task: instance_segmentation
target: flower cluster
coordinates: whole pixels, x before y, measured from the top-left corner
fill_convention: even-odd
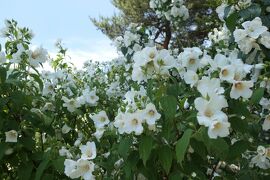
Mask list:
[[[258,44],[259,43],[263,45],[267,48],[269,49],[270,47],[270,32],[269,32],[267,27],[262,25],[262,22],[260,18],[258,17],[257,17],[251,21],[247,21],[243,23],[242,24],[242,25],[244,29],[236,29],[233,33],[235,40],[237,43],[240,50],[246,54],[248,54],[253,48],[257,49],[261,49],[260,48]]]
[[[179,21],[179,18],[183,20],[187,20],[189,17],[189,12],[187,8],[184,4],[184,0],[150,0],[149,5],[155,12],[160,18],[164,17],[169,21],[178,19]]]

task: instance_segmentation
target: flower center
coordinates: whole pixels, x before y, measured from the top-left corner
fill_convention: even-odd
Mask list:
[[[240,82],[238,82],[235,84],[235,88],[238,90],[243,90],[244,89],[244,85]]]
[[[150,60],[151,59],[154,59],[155,57],[155,53],[153,52],[152,51],[149,55]]]
[[[154,116],[155,112],[154,110],[151,110],[147,113],[151,116]]]
[[[228,76],[229,72],[227,69],[223,69],[225,70],[222,70],[222,75],[224,76]]]
[[[101,122],[105,122],[106,118],[105,117],[101,117],[100,120]]]
[[[218,123],[214,124],[214,129],[216,129],[216,130],[221,128],[221,123],[220,122],[216,122]]]
[[[33,59],[37,59],[39,55],[39,53],[35,51],[31,54],[31,56]]]
[[[189,59],[189,64],[193,65],[194,63],[195,65],[196,60],[194,58],[190,58],[192,59]]]
[[[205,116],[208,117],[212,117],[213,116],[213,112],[211,110],[207,109],[204,113]]]
[[[132,121],[132,125],[138,125],[139,122],[138,119],[134,118]]]

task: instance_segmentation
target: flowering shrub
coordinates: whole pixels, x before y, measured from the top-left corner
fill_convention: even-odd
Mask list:
[[[56,58],[51,58],[43,47],[31,48],[32,33],[29,29],[18,27],[16,20],[7,21],[2,33],[6,40],[4,47],[0,49],[0,179],[9,179],[141,179],[269,179],[270,157],[269,135],[270,123],[270,81],[269,77],[270,65],[270,16],[269,12],[270,2],[266,0],[257,1],[245,0],[236,3],[222,4],[216,10],[224,26],[213,29],[207,38],[208,46],[186,47],[179,53],[174,49],[163,49],[154,44],[148,31],[141,25],[132,24],[124,36],[116,38],[115,42],[118,49],[124,56],[105,63],[88,61],[81,70],[76,70],[73,65],[65,62],[67,50],[60,43],[56,44],[59,50]],[[183,1],[151,0],[150,5],[165,21],[182,21],[188,19],[188,11]],[[50,62],[54,71],[40,71],[44,62]]]

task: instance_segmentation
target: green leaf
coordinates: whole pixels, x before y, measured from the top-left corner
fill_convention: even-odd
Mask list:
[[[237,132],[244,133],[242,134],[247,133],[248,133],[248,124],[246,120],[245,119],[243,120],[238,117],[232,117],[234,118],[230,118],[229,120],[231,124],[232,129],[236,131]]]
[[[162,97],[160,102],[163,110],[165,114],[165,118],[168,120],[173,119],[175,116],[177,109],[177,101],[175,97],[173,96],[165,96],[163,97]]]
[[[250,101],[252,104],[258,104],[263,96],[264,94],[264,88],[260,88],[256,89],[253,93],[251,98]]]
[[[65,172],[64,171],[64,165],[65,157],[61,157],[57,159],[52,162],[53,165],[55,169],[61,173]]]
[[[184,159],[184,157],[186,153],[187,149],[189,145],[190,139],[192,134],[192,130],[191,129],[187,129],[184,133],[183,135],[178,141],[176,145],[176,155],[177,161],[181,164]]]
[[[261,15],[261,8],[259,4],[255,4],[255,3],[253,4],[247,8],[245,9],[243,9],[239,11],[239,15],[244,19],[242,20],[251,20]]]
[[[230,154],[229,152],[228,157],[230,160],[234,160],[239,157],[240,158],[241,158],[241,154],[245,152],[248,148],[249,147],[249,143],[246,141],[241,140],[236,142],[231,146],[230,146],[229,150]]]
[[[132,139],[131,139],[127,137],[122,139],[121,139],[118,147],[118,151],[121,156],[125,158],[128,156],[128,152],[130,148],[130,147],[132,144]]]
[[[210,149],[208,151],[212,153],[214,156],[219,158],[223,160],[226,158],[229,152],[229,146],[224,139],[218,138],[220,139],[209,139],[209,146],[206,147]]]
[[[0,142],[0,161],[2,159],[4,155],[6,150],[8,147],[6,143],[2,142]]]
[[[182,173],[180,171],[176,171],[172,173],[169,175],[169,180],[181,180],[182,178]]]
[[[24,163],[19,166],[18,171],[18,176],[20,180],[26,180],[30,179],[32,172],[34,166],[32,162],[31,161],[25,164]]]
[[[152,147],[153,149],[153,144],[154,142],[151,136],[143,136],[140,141],[139,146],[139,151],[140,157],[143,161],[144,165],[146,165],[146,163],[151,153]]]
[[[236,12],[234,13],[233,13],[225,20],[226,24],[226,25],[231,32],[233,32],[235,30],[237,22],[239,18],[239,14]]]
[[[36,74],[29,74],[39,85],[41,92],[43,89],[43,83],[39,76]]]
[[[44,159],[46,160],[43,160],[39,166],[38,166],[35,178],[35,180],[40,180],[42,176],[42,175],[44,172],[50,160],[48,159]]]
[[[159,151],[159,159],[163,168],[167,174],[169,174],[172,163],[173,157],[172,150],[167,146],[163,146]]]
[[[0,84],[3,84],[5,81],[7,76],[7,72],[5,68],[4,67],[0,67]]]

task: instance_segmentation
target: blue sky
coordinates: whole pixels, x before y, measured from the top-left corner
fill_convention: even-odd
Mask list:
[[[110,45],[111,41],[99,31],[96,28],[90,21],[89,17],[99,17],[99,15],[110,16],[117,11],[111,3],[111,0],[38,0],[7,0],[1,2],[0,11],[0,28],[4,27],[4,20],[13,18],[18,22],[20,26],[26,26],[33,30],[35,36],[33,40],[33,45],[41,45],[50,52],[54,53],[55,51],[54,45],[57,39],[61,39],[69,50],[70,55],[75,63],[79,62],[80,66],[85,59],[104,60],[108,60],[117,56],[115,48]]]

